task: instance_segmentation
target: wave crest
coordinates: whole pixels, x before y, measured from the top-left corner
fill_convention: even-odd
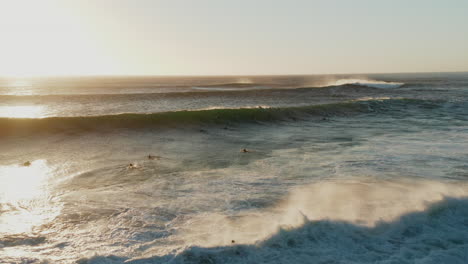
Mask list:
[[[362,113],[383,112],[394,110],[400,110],[404,107],[415,106],[437,108],[440,104],[436,102],[413,99],[381,99],[358,100],[336,103],[313,105],[297,107],[269,108],[260,107],[252,108],[239,108],[229,109],[223,108],[189,111],[164,112],[149,114],[140,114],[130,113],[114,115],[70,117],[54,117],[38,119],[24,118],[0,118],[0,136],[32,134],[38,133],[69,132],[76,133],[90,131],[106,131],[111,132],[115,129],[164,128],[173,128],[206,125],[227,125],[235,123],[247,123],[302,120],[313,118],[354,115]]]
[[[394,82],[389,82],[373,80],[363,79],[340,79],[328,85],[330,86],[334,86],[353,85],[362,86],[376,88],[384,88],[382,89],[389,88],[398,88],[404,85],[404,83]]]

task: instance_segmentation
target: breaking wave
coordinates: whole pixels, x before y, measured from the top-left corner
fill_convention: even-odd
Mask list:
[[[327,85],[328,86],[336,86],[349,85],[366,86],[364,87],[381,88],[383,89],[388,88],[398,88],[404,85],[404,83],[394,82],[389,82],[373,80],[359,79],[341,79]]]
[[[445,182],[407,180],[375,180],[371,181],[331,182],[321,182],[297,190],[283,203],[269,212],[259,212],[233,218],[214,215],[203,216],[201,220],[191,222],[190,230],[182,229],[180,233],[189,233],[184,240],[188,247],[164,255],[135,259],[122,256],[97,256],[87,259],[80,259],[79,264],[118,263],[322,263],[468,263],[468,202],[466,185]],[[249,234],[257,235],[250,238]]]

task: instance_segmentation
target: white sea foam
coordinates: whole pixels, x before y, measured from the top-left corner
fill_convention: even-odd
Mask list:
[[[173,242],[185,241],[186,246],[162,256],[147,251],[147,258],[134,260],[123,257],[94,257],[81,263],[255,263],[318,263],[335,262],[358,263],[399,263],[406,262],[436,263],[443,259],[445,263],[465,263],[468,259],[468,232],[465,227],[468,214],[467,186],[427,180],[379,180],[375,179],[359,180],[320,182],[295,190],[286,200],[270,210],[254,211],[247,212],[243,215],[229,216],[214,213],[201,215],[191,220],[189,225],[180,227],[177,232],[183,236]],[[155,245],[154,252],[159,251],[159,247]]]
[[[447,197],[468,197],[468,187],[464,185],[458,185],[426,180],[419,181],[404,179],[390,181],[373,179],[361,180],[341,180],[336,182],[332,181],[318,182],[305,187],[299,188],[292,192],[285,201],[270,210],[254,212],[249,212],[245,215],[239,215],[233,218],[218,214],[203,215],[192,221],[192,226],[186,232],[190,233],[188,240],[192,240],[190,244],[209,246],[229,245],[233,239],[239,243],[251,244],[259,242],[278,232],[280,228],[293,228],[303,225],[305,219],[312,221],[330,220],[335,221],[344,221],[355,225],[373,227],[381,221],[391,222],[408,213],[425,211],[429,205],[440,201]]]

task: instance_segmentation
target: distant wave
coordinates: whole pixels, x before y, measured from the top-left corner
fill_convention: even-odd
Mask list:
[[[394,82],[389,82],[373,80],[361,79],[342,79],[338,80],[328,84],[327,86],[333,86],[352,85],[363,86],[367,87],[380,88],[384,89],[387,88],[398,88],[404,85],[404,83]]]
[[[163,92],[159,91],[153,92],[149,91],[145,92],[137,92],[133,93],[129,92],[121,93],[96,93],[82,94],[78,93],[72,94],[51,94],[29,95],[22,95],[0,94],[0,100],[10,101],[11,100],[32,100],[36,99],[73,98],[100,97],[120,97],[124,98],[143,97],[152,96],[150,97],[173,98],[189,98],[195,96],[213,96],[229,94],[243,95],[244,94],[248,95],[261,93],[266,94],[273,92],[295,92],[293,91],[301,92],[305,90],[316,92],[326,92],[337,87],[318,87],[304,86],[292,88],[285,88],[260,85],[246,86],[229,86],[218,85],[214,86],[193,86],[188,90],[179,90],[175,89],[170,91]],[[344,85],[338,87],[347,88],[355,88],[359,87],[363,89],[368,87],[352,85]]]
[[[361,113],[368,113],[394,110],[401,111],[402,108],[410,106],[418,106],[432,108],[440,106],[440,102],[411,99],[366,98],[365,100],[357,100],[338,103],[314,105],[297,107],[271,108],[264,107],[224,109],[206,109],[190,111],[179,111],[148,114],[140,114],[130,113],[114,115],[71,117],[52,117],[39,119],[17,118],[0,118],[0,135],[31,134],[42,132],[69,132],[92,131],[111,131],[117,128],[126,128],[130,129],[158,127],[183,127],[206,124],[225,125],[233,123],[244,123],[276,121],[291,121],[317,117],[343,116]]]
[[[129,90],[112,93],[110,92],[86,93],[55,93],[33,94],[0,94],[0,100],[10,100],[16,98],[28,98],[79,97],[102,96],[144,96],[148,95],[165,97],[166,96],[172,97],[187,96],[203,93],[204,94],[229,92],[232,93],[249,93],[276,91],[287,91],[291,92],[295,90],[313,89],[326,91],[330,89],[337,88],[349,89],[352,88],[370,88],[374,89],[397,88],[406,84],[402,83],[390,82],[356,79],[342,79],[320,84],[306,84],[290,86],[283,86],[276,84],[250,83],[230,83],[214,85],[203,85],[189,86],[173,87],[165,89],[157,89],[153,90],[149,89],[142,91],[127,89]]]
[[[244,82],[235,82],[231,83],[224,83],[214,84],[200,85],[196,87],[212,88],[216,88],[220,87],[225,88],[241,88],[258,86],[262,85],[260,83]]]
[[[220,85],[218,86],[202,86],[192,87],[193,90],[206,91],[240,91],[255,90],[259,90],[272,89],[272,87],[264,86],[238,86],[224,86]]]

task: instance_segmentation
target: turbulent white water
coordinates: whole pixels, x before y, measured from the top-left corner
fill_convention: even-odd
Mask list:
[[[468,263],[468,169],[466,162],[468,155],[468,76],[464,73],[447,75],[329,76],[259,77],[236,83],[236,79],[150,79],[48,80],[49,85],[66,84],[60,93],[48,93],[47,85],[33,82],[20,86],[34,95],[12,95],[12,86],[1,86],[0,109],[11,109],[0,113],[0,126],[0,263]],[[227,90],[193,91],[192,86]],[[334,85],[318,85],[329,79],[334,79]],[[304,83],[316,83],[316,86],[302,88]],[[271,88],[259,90],[251,89],[259,86]],[[340,85],[336,80],[348,80]]]

